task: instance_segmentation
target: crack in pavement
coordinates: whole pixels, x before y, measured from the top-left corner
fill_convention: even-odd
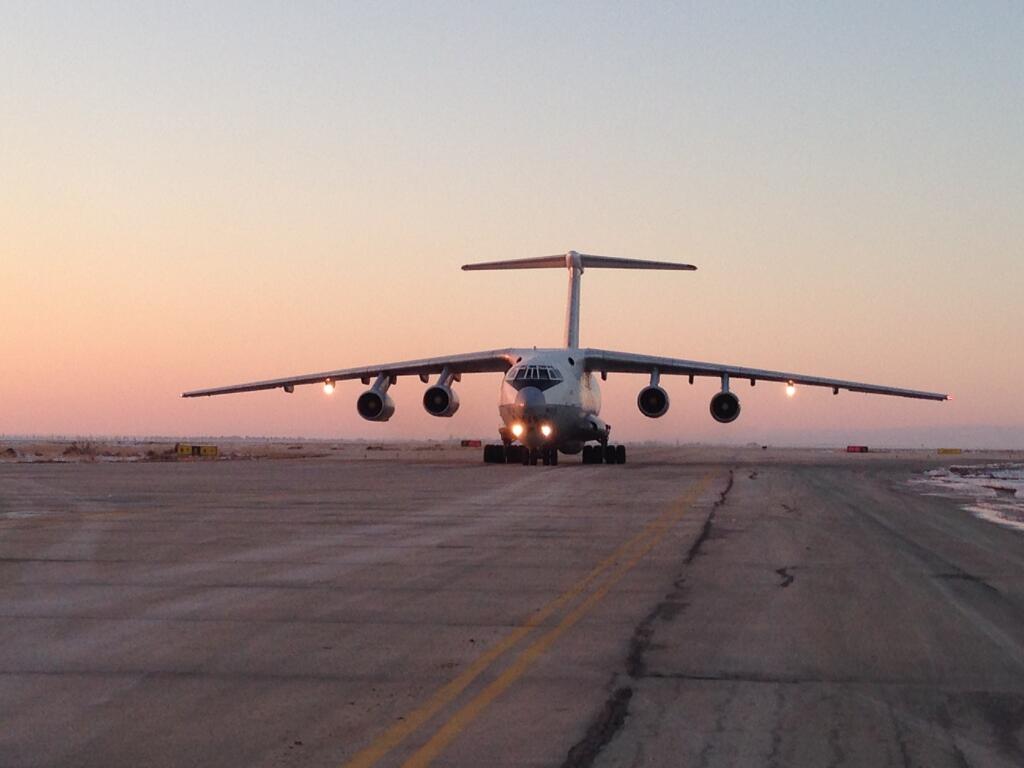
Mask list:
[[[588,727],[585,736],[570,749],[560,768],[590,768],[603,748],[613,740],[621,729],[628,715],[628,706],[634,692],[632,685],[616,686],[616,681],[619,675],[615,672],[609,685],[614,690]],[[685,579],[682,572],[674,581],[672,589],[640,622],[633,631],[625,664],[627,677],[635,681],[648,676],[644,658],[646,651],[650,648],[654,631],[654,622],[659,618],[671,620],[685,609],[687,603],[682,600]],[[711,533],[716,511],[725,504],[734,482],[734,470],[730,469],[727,484],[709,510],[699,535],[687,551],[682,562],[681,571],[690,565]]]
[[[789,569],[793,566],[782,567],[774,571],[782,578],[782,582],[779,584],[780,588],[786,588],[793,582],[795,578],[792,574],[788,573]]]
[[[739,694],[737,688],[733,687],[729,689],[727,699],[718,709],[713,728],[712,736],[706,739],[698,756],[698,768],[708,768],[711,757],[715,751],[720,739],[715,737],[720,737],[725,734],[730,719],[728,713],[729,708]]]
[[[684,560],[684,565],[689,565],[698,554],[704,542],[709,538],[714,521],[715,514],[719,507],[725,504],[728,493],[731,491],[734,481],[734,471],[730,469],[727,485],[720,494],[720,498],[713,504],[705,520],[700,534],[688,551]]]
[[[769,768],[778,768],[781,754],[783,723],[783,715],[786,702],[786,694],[784,686],[775,686],[775,713],[776,717],[771,736],[771,745],[770,750],[765,759],[766,763]]]
[[[890,698],[886,694],[885,702],[890,721],[891,726],[893,730],[894,739],[899,750],[901,762],[903,768],[912,768],[910,753],[904,731],[900,723]]]
[[[624,722],[628,711],[628,705],[633,693],[632,687],[619,687],[606,702],[601,711],[588,728],[587,732],[583,739],[572,747],[563,763],[561,768],[584,768],[591,765],[599,752],[614,736]]]
[[[947,693],[946,699],[941,705],[938,710],[936,720],[939,725],[944,729],[950,740],[950,746],[952,750],[952,757],[954,757],[957,763],[957,768],[971,768],[970,764],[957,742],[956,735],[954,731],[952,717],[949,710],[950,698]]]
[[[934,578],[948,580],[960,580],[970,582],[978,585],[988,591],[1000,594],[999,590],[985,579],[974,574],[958,569],[954,571],[934,574]]]

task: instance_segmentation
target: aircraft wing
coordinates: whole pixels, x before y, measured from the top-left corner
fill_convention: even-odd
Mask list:
[[[405,375],[418,375],[425,377],[431,374],[439,374],[446,369],[453,374],[488,372],[506,372],[514,363],[517,356],[511,349],[504,349],[358,367],[306,374],[285,378],[251,382],[221,387],[188,391],[181,395],[187,398],[282,388],[290,392],[295,386],[358,379],[368,381],[380,375],[395,377]]]
[[[737,379],[747,379],[751,381],[770,381],[831,388],[836,395],[840,389],[855,392],[942,401],[952,398],[947,394],[921,391],[793,373],[679,359],[585,348],[582,352],[587,371],[602,373],[633,373],[650,374],[656,371],[660,374],[717,377],[726,376]]]

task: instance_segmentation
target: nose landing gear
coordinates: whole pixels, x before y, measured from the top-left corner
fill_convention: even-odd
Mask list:
[[[546,466],[556,466],[558,462],[558,450],[554,447],[546,447],[538,449],[530,449],[525,446],[508,444],[494,444],[484,446],[483,459],[485,463],[514,464],[520,463],[525,466],[536,466],[539,462]]]
[[[535,466],[539,463],[545,466],[556,466],[558,463],[558,453],[556,448],[552,447],[545,447],[537,449],[531,449],[521,448],[523,455],[523,465]]]

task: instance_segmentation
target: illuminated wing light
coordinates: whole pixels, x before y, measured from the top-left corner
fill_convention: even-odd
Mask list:
[[[515,437],[521,437],[524,431],[524,426],[520,423],[516,423],[512,425],[511,430]]]
[[[333,380],[329,379],[324,382],[323,386],[323,390],[325,394],[329,395],[333,394],[335,388],[335,384]]]
[[[786,395],[789,397],[793,397],[796,392],[796,386],[792,381],[787,383],[786,390]]]
[[[540,428],[541,432],[544,437],[550,437],[552,433],[552,427],[548,424],[543,424]]]

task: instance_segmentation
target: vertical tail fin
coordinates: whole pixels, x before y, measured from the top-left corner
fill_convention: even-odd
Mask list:
[[[463,265],[462,269],[466,271],[555,268],[563,267],[569,270],[569,288],[566,315],[565,345],[569,348],[579,348],[580,279],[585,268],[647,269],[692,271],[697,269],[693,265],[671,262],[650,261],[582,254],[570,250],[567,254],[523,259],[488,262]]]

